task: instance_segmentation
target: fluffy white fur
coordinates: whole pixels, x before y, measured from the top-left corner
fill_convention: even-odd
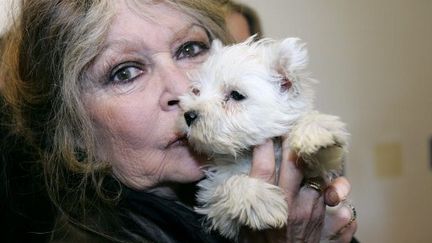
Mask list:
[[[290,147],[300,155],[305,162],[305,176],[310,177],[320,176],[325,177],[340,170],[346,149],[348,135],[343,124],[337,117],[318,113],[312,109],[313,95],[311,85],[313,81],[306,70],[308,59],[307,52],[303,44],[296,38],[288,38],[281,41],[265,39],[255,43],[252,38],[243,43],[224,47],[217,39],[213,42],[211,54],[200,70],[192,76],[192,85],[191,92],[181,97],[180,104],[185,116],[179,120],[179,127],[187,136],[188,140],[197,151],[207,154],[212,160],[206,171],[207,178],[199,183],[200,190],[197,196],[199,204],[195,211],[206,215],[209,229],[218,230],[221,234],[233,239],[237,238],[241,225],[257,230],[283,227],[286,223],[289,211],[282,190],[278,187],[248,176],[251,166],[251,147],[264,143],[269,138],[288,136]],[[276,147],[276,153],[280,153],[280,143]]]

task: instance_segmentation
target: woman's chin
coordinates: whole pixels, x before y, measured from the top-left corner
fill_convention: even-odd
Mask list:
[[[179,182],[188,183],[200,180],[204,177],[204,172],[202,168],[206,161],[207,161],[206,156],[200,155],[196,153],[186,146],[182,147],[178,147],[173,150],[169,153],[171,158],[171,162],[170,162],[173,173],[172,177]]]
[[[203,178],[205,174],[202,168],[203,164],[198,161],[195,159],[188,160],[190,161],[185,160],[181,163],[178,164],[178,174],[184,176],[180,176],[178,179],[188,183],[191,182],[197,181]]]

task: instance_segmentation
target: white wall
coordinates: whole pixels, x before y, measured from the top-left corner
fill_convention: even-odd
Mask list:
[[[358,211],[359,219],[359,229],[357,235],[361,242],[376,243],[394,242],[399,243],[413,242],[418,243],[432,242],[432,170],[429,164],[428,141],[432,135],[432,0],[369,0],[357,1],[335,0],[242,0],[256,9],[262,18],[265,35],[270,37],[279,38],[290,36],[298,36],[308,43],[311,59],[311,69],[315,77],[321,81],[317,88],[317,106],[319,110],[341,116],[348,125],[352,136],[346,173],[353,185],[352,197]],[[401,172],[391,175],[386,175],[376,169],[375,151],[379,145],[390,143],[400,145],[402,150]],[[392,167],[399,166],[394,160]]]
[[[20,1],[16,0],[0,0],[0,35],[3,34],[6,28],[11,22],[11,9],[15,8],[15,5]]]
[[[6,11],[7,9],[5,5],[5,0],[0,0],[0,36],[3,32],[5,27],[6,20],[7,22],[6,17]]]

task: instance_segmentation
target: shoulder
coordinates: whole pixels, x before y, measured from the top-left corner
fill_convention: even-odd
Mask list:
[[[85,229],[84,227],[80,227],[74,224],[70,221],[64,216],[60,216],[57,220],[52,232],[51,238],[49,242],[52,243],[69,243],[86,242],[99,243],[108,242],[106,243],[113,242],[117,242],[113,240],[96,233],[89,229]]]
[[[125,193],[125,197],[121,204],[121,209],[124,213],[123,219],[129,226],[129,232],[141,232],[147,239],[154,240],[158,242],[205,242],[212,243],[229,242],[217,234],[209,233],[203,228],[203,221],[202,216],[197,214],[189,207],[178,201],[157,196],[151,193],[128,190]]]
[[[218,235],[208,233],[203,229],[202,224],[201,217],[188,207],[177,201],[159,196],[146,192],[139,192],[125,189],[122,199],[115,208],[106,210],[102,209],[91,217],[86,218],[85,225],[81,224],[77,224],[71,219],[64,216],[59,218],[56,223],[52,234],[51,243],[100,242],[153,242],[168,243],[197,242],[216,243],[229,242]]]

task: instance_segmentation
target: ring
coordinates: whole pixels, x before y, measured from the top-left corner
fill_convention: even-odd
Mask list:
[[[339,238],[348,227],[349,227],[356,221],[357,217],[357,212],[355,208],[351,203],[346,202],[345,201],[344,206],[348,207],[351,211],[351,217],[348,223],[338,230],[335,234],[330,237],[330,240],[335,240]]]
[[[351,223],[356,220],[357,216],[357,212],[354,206],[350,203],[346,203],[346,205],[351,211],[351,218],[349,222],[350,223]]]
[[[322,185],[319,183],[313,180],[306,180],[304,184],[304,186],[308,187],[315,190],[319,193],[321,194],[323,191]]]

